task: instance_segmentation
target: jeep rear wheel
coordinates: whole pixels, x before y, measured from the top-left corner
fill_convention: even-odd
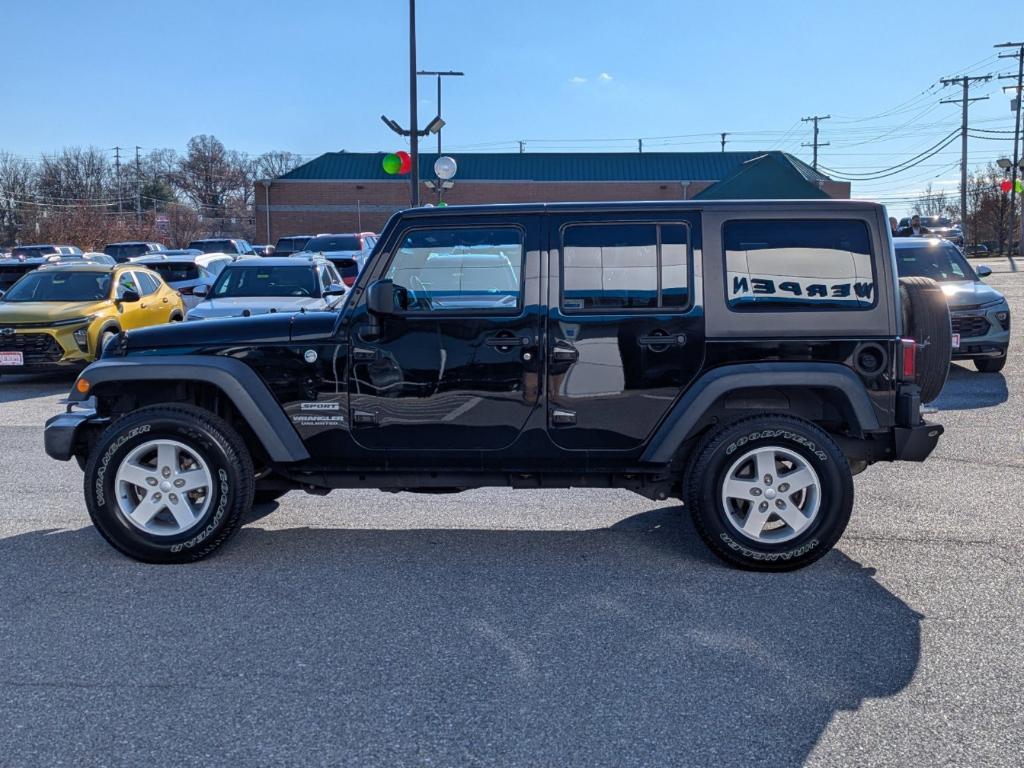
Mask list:
[[[253,464],[243,441],[232,427],[209,411],[186,405],[145,407],[116,421],[100,437],[85,467],[85,495],[89,514],[97,530],[119,551],[137,560],[154,563],[188,562],[203,558],[227,541],[253,502]]]
[[[700,535],[715,554],[732,565],[754,570],[773,571],[790,570],[806,566],[826,554],[841,536],[849,520],[853,501],[852,475],[845,456],[827,433],[810,423],[787,415],[755,417],[725,425],[703,438],[684,480],[684,499]]]

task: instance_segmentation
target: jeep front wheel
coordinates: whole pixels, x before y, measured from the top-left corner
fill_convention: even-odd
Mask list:
[[[89,514],[97,530],[119,551],[139,561],[154,563],[175,563],[199,560],[214,551],[229,538],[252,503],[254,482],[251,458],[241,438],[229,424],[208,411],[185,404],[145,407],[117,420],[102,435],[90,455],[85,471],[85,495]]]
[[[773,571],[791,570],[806,566],[826,554],[843,534],[851,513],[853,498],[852,473],[844,455],[828,434],[809,422],[785,415],[748,418],[722,427],[708,435],[698,447],[684,482],[685,505],[689,508],[698,532],[716,555],[732,565],[754,570]]]

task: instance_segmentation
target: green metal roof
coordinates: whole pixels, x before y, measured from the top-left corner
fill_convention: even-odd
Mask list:
[[[771,157],[808,181],[819,181],[828,179],[797,158],[779,151],[764,152],[704,152],[558,153],[451,153],[458,163],[457,180],[506,181],[717,181],[735,174],[749,161],[764,156]],[[342,152],[327,153],[281,176],[279,180],[407,180],[408,176],[388,176],[381,167],[385,153]],[[432,178],[436,153],[420,154],[419,162],[421,178]]]
[[[712,186],[695,195],[695,199],[710,200],[779,199],[816,199],[829,197],[816,182],[826,178],[809,166],[784,153],[766,153],[749,160]]]

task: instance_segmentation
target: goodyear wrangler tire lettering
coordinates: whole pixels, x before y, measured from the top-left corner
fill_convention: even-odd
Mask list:
[[[254,482],[252,461],[244,442],[232,426],[208,411],[191,405],[167,404],[143,408],[119,419],[101,435],[86,465],[85,478],[86,501],[90,516],[99,533],[119,551],[140,561],[154,563],[188,562],[203,558],[219,548],[233,533],[252,504]],[[126,491],[115,488],[116,470],[134,449],[146,453],[148,449],[147,442],[163,439],[180,443],[199,456],[213,471],[215,479],[210,492],[215,496],[202,513],[198,512],[197,522],[177,535],[156,535],[127,519],[115,494]],[[130,493],[147,495],[133,501],[141,501],[148,497],[147,490],[134,490]]]
[[[816,425],[790,415],[770,414],[727,423],[708,434],[696,448],[683,481],[683,496],[698,532],[712,551],[729,564],[752,570],[777,571],[791,570],[808,565],[826,554],[840,538],[848,522],[853,502],[853,485],[849,465],[835,441]],[[798,518],[796,514],[804,505],[807,514]],[[784,481],[792,477],[793,489]],[[767,455],[768,465],[759,463]]]

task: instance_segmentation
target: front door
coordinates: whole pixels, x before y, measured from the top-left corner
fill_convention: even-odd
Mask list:
[[[622,215],[610,222],[606,214],[560,214],[549,219],[549,307],[547,385],[548,425],[553,442],[565,449],[627,451],[641,447],[700,369],[704,354],[704,326],[700,279],[700,213],[694,210],[675,213]]]
[[[350,422],[354,440],[365,448],[395,451],[498,450],[515,441],[538,401],[540,317],[539,310],[539,227],[537,217],[474,217],[465,223],[409,225],[395,232],[381,251],[365,284],[380,278],[393,280],[396,291],[396,312],[372,324],[364,306],[353,307],[349,334],[349,364]]]

